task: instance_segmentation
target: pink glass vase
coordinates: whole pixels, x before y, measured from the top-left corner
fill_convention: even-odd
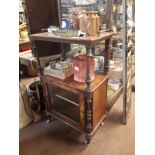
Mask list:
[[[85,82],[86,80],[86,55],[80,55],[75,57],[74,57],[73,61],[74,65],[74,80],[80,82]],[[90,78],[92,81],[95,77],[95,73],[94,66],[95,66],[94,59],[93,57],[90,57],[90,61],[89,65],[90,71]]]

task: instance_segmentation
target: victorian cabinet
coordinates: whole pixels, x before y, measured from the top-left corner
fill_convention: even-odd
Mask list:
[[[88,144],[90,141],[92,136],[96,130],[100,125],[104,119],[106,115],[107,86],[108,79],[109,59],[109,46],[112,35],[112,32],[102,32],[100,35],[92,37],[64,37],[56,36],[52,33],[46,32],[42,32],[44,33],[39,33],[30,35],[30,39],[33,43],[34,47],[33,47],[36,54],[39,66],[40,76],[41,80],[43,84],[44,91],[44,95],[46,100],[46,109],[48,114],[54,118],[57,119],[73,128],[81,132],[85,135]],[[69,43],[84,45],[86,50],[86,78],[84,83],[81,83],[74,80],[73,76],[69,77],[64,80],[50,76],[44,74],[44,65],[41,64],[39,55],[40,55],[39,51],[35,45],[36,43],[41,41],[55,43]],[[104,61],[104,67],[101,72],[95,73],[95,79],[91,81],[90,78],[90,68],[89,64],[93,49],[96,43],[101,42],[101,41],[105,42]],[[51,54],[52,56],[52,51]]]

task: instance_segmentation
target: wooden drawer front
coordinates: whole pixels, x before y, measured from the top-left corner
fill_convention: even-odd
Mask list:
[[[80,122],[80,110],[79,99],[79,95],[68,91],[66,90],[53,85],[48,85],[48,89],[50,98],[50,102],[52,109],[72,119],[78,122]]]

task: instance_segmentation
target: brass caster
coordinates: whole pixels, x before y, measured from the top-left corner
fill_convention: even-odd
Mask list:
[[[88,144],[88,140],[84,140],[84,145],[87,145]]]
[[[101,126],[104,126],[104,122],[105,121],[101,122]]]
[[[51,121],[52,120],[48,119],[47,118],[46,123],[50,123]]]
[[[47,118],[46,123],[50,123],[55,120],[54,119],[54,118],[50,116],[48,116],[48,120]]]
[[[86,136],[84,142],[85,145],[91,144],[90,143],[92,136]]]

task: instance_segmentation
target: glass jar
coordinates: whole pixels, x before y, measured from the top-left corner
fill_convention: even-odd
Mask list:
[[[73,23],[72,22],[73,30],[79,30],[79,14],[77,13],[73,13],[72,21]]]
[[[87,12],[88,16],[87,17],[87,35],[90,36],[95,36],[97,34],[96,29],[96,18],[94,14],[94,12]]]
[[[85,11],[82,11],[81,15],[79,17],[79,28],[82,32],[86,32],[87,28],[86,23],[87,25],[87,16]]]
[[[96,32],[99,32],[100,22],[100,18],[97,13],[97,11],[95,11],[95,14],[94,12],[96,19]]]
[[[86,70],[87,72],[86,68],[87,64],[86,66],[86,55],[80,55],[76,57],[75,56],[73,60],[74,68],[74,80],[80,82],[85,82],[86,78]],[[90,57],[90,61],[89,65],[90,71],[90,78],[92,81],[95,77],[95,71],[94,67],[95,69],[95,65],[94,58],[92,57]]]

